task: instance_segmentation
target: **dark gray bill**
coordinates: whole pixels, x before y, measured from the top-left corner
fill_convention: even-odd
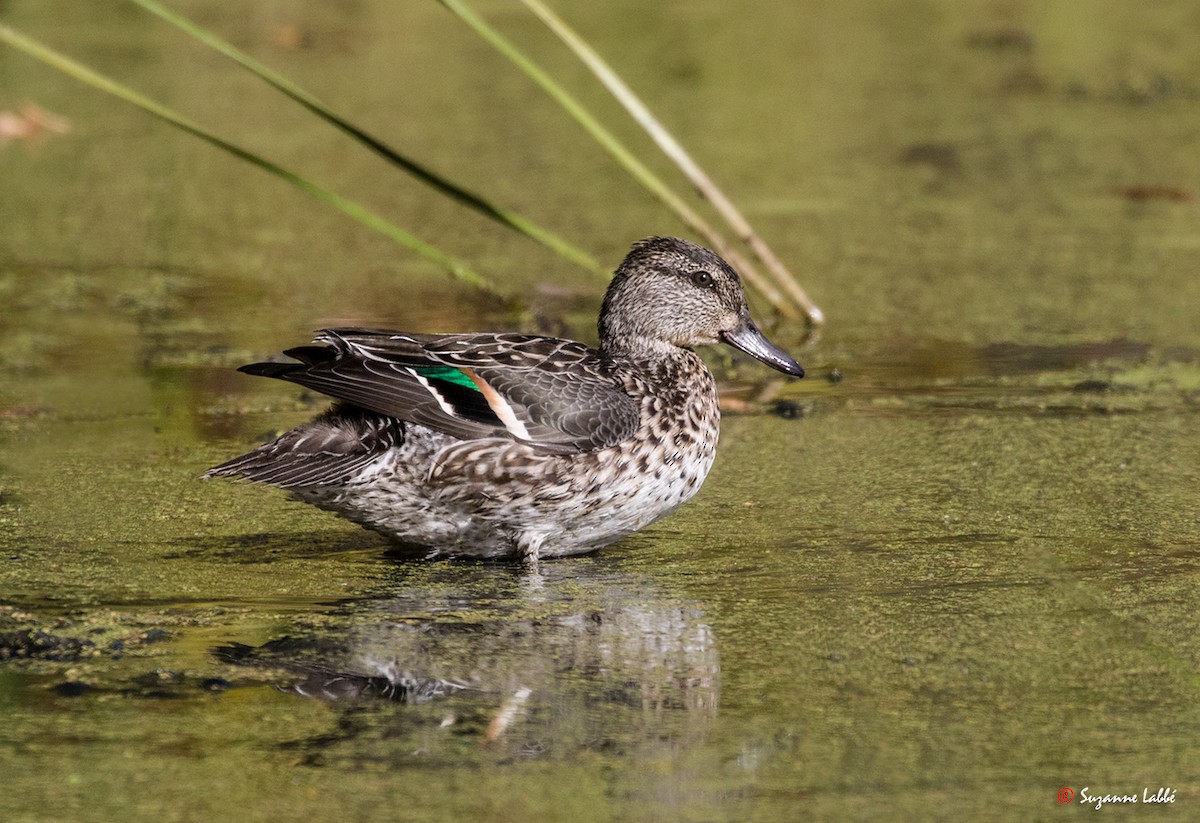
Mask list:
[[[733,330],[721,334],[723,341],[779,371],[798,377],[804,377],[804,368],[782,350],[769,342],[749,317],[744,315],[739,326]]]

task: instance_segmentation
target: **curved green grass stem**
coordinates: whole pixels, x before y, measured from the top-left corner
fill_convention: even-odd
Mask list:
[[[507,296],[490,281],[474,271],[468,264],[446,253],[372,212],[365,207],[266,159],[219,137],[196,123],[149,98],[77,62],[6,25],[0,24],[0,40],[92,87],[115,96],[228,153],[282,179],[443,268],[455,278],[476,288],[507,300]]]
[[[575,54],[678,167],[702,196],[709,201],[734,232],[748,247],[800,309],[810,323],[821,324],[825,317],[787,268],[757,233],[738,209],[710,177],[602,57],[579,35],[540,0],[519,0],[537,17]]]
[[[460,0],[437,0],[510,61],[539,86],[591,135],[617,162],[652,194],[674,212],[684,224],[701,236],[729,261],[762,296],[782,315],[794,318],[803,310],[786,297],[768,280],[730,243],[643,163],[591,114],[589,110],[546,72]]]
[[[610,273],[604,270],[594,258],[569,242],[521,215],[501,208],[481,196],[458,185],[410,158],[347,120],[314,96],[226,41],[154,0],[130,0],[229,58],[388,161],[422,182],[461,204],[538,242],[575,264],[607,278]]]

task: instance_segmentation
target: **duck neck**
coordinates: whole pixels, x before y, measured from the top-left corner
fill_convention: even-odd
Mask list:
[[[690,350],[681,348],[660,338],[637,336],[630,336],[617,339],[612,338],[602,339],[600,350],[612,361],[644,364],[674,361]]]
[[[711,385],[712,377],[702,359],[691,349],[677,346],[663,340],[650,338],[626,341],[619,345],[602,345],[601,352],[621,371],[632,376],[645,385],[653,388],[653,393],[658,395],[679,393],[678,403],[684,405],[694,401],[702,404],[708,402],[707,394],[699,389]]]

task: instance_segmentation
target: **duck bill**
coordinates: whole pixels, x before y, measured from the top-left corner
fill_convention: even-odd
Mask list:
[[[769,366],[781,372],[798,377],[804,377],[804,368],[785,352],[770,342],[757,327],[748,315],[744,315],[739,325],[733,330],[720,333],[723,341]]]

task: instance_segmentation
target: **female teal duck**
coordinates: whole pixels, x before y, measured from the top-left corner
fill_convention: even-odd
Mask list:
[[[692,346],[726,342],[785,374],[803,377],[803,367],[766,339],[752,322],[738,276],[717,254],[683,239],[653,237],[637,243],[614,274],[599,316],[599,350],[571,340],[513,334],[416,334],[353,328],[320,331],[317,344],[285,351],[296,363],[254,363],[239,370],[295,382],[341,401],[326,413],[241,456],[208,470],[205,476],[237,476],[285,488],[301,500],[335,512],[406,545],[424,547],[432,556],[523,557],[530,560],[591,552],[667,515],[697,493],[714,460],[720,413],[714,378]]]

